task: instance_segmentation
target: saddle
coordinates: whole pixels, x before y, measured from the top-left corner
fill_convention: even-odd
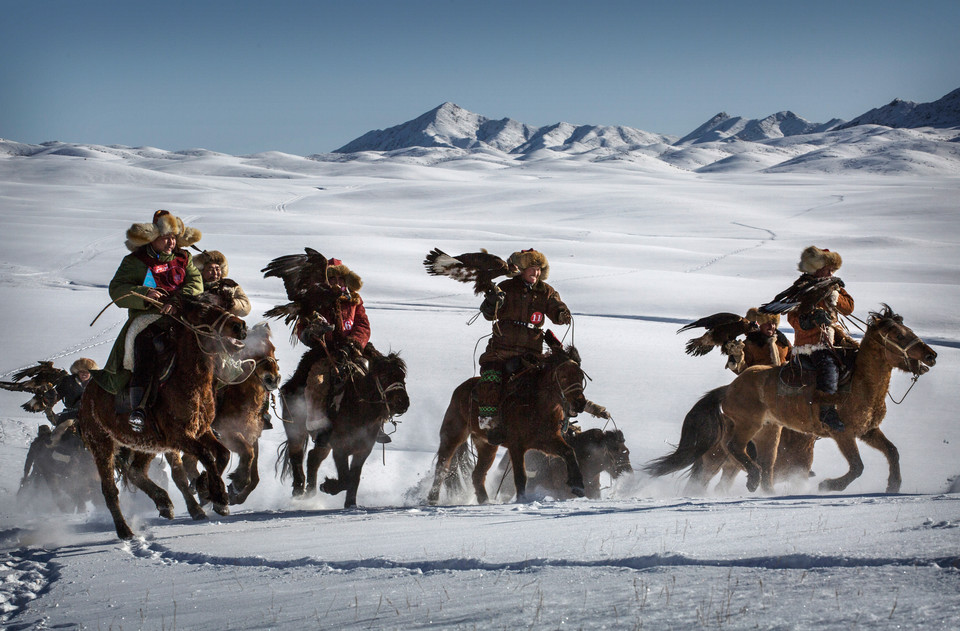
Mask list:
[[[798,396],[806,389],[811,390],[816,388],[816,369],[811,358],[806,355],[796,356],[780,368],[777,387],[779,396]],[[838,348],[834,350],[840,359],[840,372],[838,380],[838,392],[846,392],[850,390],[850,384],[854,371],[856,356],[856,348]]]

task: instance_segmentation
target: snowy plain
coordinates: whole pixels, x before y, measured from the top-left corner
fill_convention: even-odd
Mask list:
[[[164,521],[141,495],[124,494],[124,507],[138,538],[121,543],[105,510],[64,516],[40,502],[18,502],[17,490],[27,446],[43,419],[20,410],[24,396],[0,392],[0,626],[10,629],[521,628],[955,629],[960,615],[960,426],[960,206],[960,172],[952,155],[927,157],[923,171],[866,168],[839,161],[832,171],[696,173],[658,161],[543,158],[516,160],[491,152],[413,151],[387,158],[376,153],[308,158],[276,153],[237,157],[203,151],[64,145],[27,157],[15,143],[0,143],[0,379],[43,358],[65,367],[81,355],[104,361],[125,314],[113,307],[91,327],[89,323],[108,301],[106,286],[123,254],[124,230],[165,207],[205,234],[199,246],[224,251],[234,277],[254,302],[253,317],[283,300],[281,283],[258,272],[271,259],[309,246],[342,259],[364,279],[363,293],[378,348],[400,350],[408,365],[411,408],[400,420],[393,443],[367,461],[359,492],[360,508],[344,511],[341,496],[292,500],[288,483],[273,476],[274,453],[284,437],[279,421],[262,439],[261,485],[231,516],[192,522],[175,491],[176,519]],[[767,300],[794,280],[799,252],[811,243],[842,253],[842,276],[863,318],[886,301],[939,353],[939,361],[900,405],[889,404],[883,430],[899,449],[905,479],[900,495],[883,494],[887,470],[883,456],[861,444],[866,471],[843,494],[820,493],[816,483],[847,470],[834,444],[818,440],[812,479],[781,486],[773,496],[747,492],[741,475],[730,496],[682,497],[683,477],[651,479],[639,471],[607,486],[601,500],[557,501],[541,493],[534,502],[476,505],[472,497],[444,497],[442,506],[423,506],[442,415],[454,387],[472,374],[488,324],[467,325],[479,303],[467,286],[425,274],[420,261],[433,246],[454,254],[485,248],[500,255],[535,246],[550,258],[550,280],[575,314],[574,328],[552,327],[580,350],[590,377],[586,395],[609,409],[627,441],[635,469],[673,449],[684,414],[703,392],[731,380],[720,356],[685,356],[680,325],[716,311],[742,312]],[[303,349],[291,347],[282,324],[273,324],[281,368],[288,378]],[[910,385],[909,375],[895,373],[890,390],[899,398]],[[586,416],[585,428],[604,424]]]

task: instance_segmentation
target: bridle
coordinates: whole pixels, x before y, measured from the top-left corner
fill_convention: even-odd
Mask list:
[[[569,411],[568,396],[572,393],[583,395],[586,385],[586,380],[590,378],[573,359],[568,359],[553,367],[553,380],[560,395],[561,404],[565,411]],[[571,383],[565,387],[561,384],[559,376],[559,369],[568,363],[572,363],[582,375],[580,381]]]
[[[901,345],[883,333],[883,329],[889,328],[891,325],[888,321],[879,329],[877,334],[884,349],[891,351],[896,355],[899,355],[909,366],[911,361],[916,361],[918,366],[921,365],[919,360],[913,360],[907,355],[907,351],[915,345],[923,343],[921,338],[914,333],[913,338],[906,346]],[[888,390],[887,394],[892,402],[897,405],[901,404],[913,388],[921,375],[918,368],[917,372],[912,370],[913,376],[911,379],[911,384],[899,401],[894,398]]]

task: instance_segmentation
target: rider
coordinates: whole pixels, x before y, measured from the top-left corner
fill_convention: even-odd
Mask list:
[[[318,361],[313,364],[307,381],[318,384],[316,388],[307,388],[307,401],[311,410],[324,418],[328,418],[328,410],[339,408],[339,391],[350,371],[365,368],[362,352],[371,337],[371,328],[359,291],[362,286],[362,279],[338,259],[330,258],[326,269],[327,283],[340,292],[335,301],[326,303],[310,317],[299,320],[295,331],[299,340],[311,348],[325,346],[328,352]]]
[[[748,367],[757,365],[764,366],[780,366],[786,363],[792,347],[788,339],[778,328],[780,318],[780,314],[764,313],[755,308],[750,308],[744,318],[758,323],[759,330],[747,333],[743,341],[736,340],[729,342],[723,347],[728,356],[726,367],[736,374],[740,374]]]
[[[511,254],[507,262],[520,270],[517,274],[487,292],[479,309],[486,320],[493,321],[492,334],[485,351],[480,358],[480,381],[477,389],[479,425],[481,429],[488,431],[488,441],[495,442],[499,435],[490,436],[490,430],[496,428],[500,420],[499,406],[503,379],[520,369],[523,358],[528,357],[535,361],[541,356],[544,336],[542,328],[546,318],[559,325],[569,324],[572,319],[571,313],[554,288],[544,282],[548,278],[549,264],[544,254],[532,248]]]
[[[241,318],[247,316],[251,311],[251,303],[243,290],[236,281],[228,278],[229,269],[228,262],[224,254],[216,250],[206,250],[193,257],[193,263],[200,272],[203,279],[204,292],[216,295],[224,309]]]
[[[823,394],[832,395],[837,392],[841,362],[835,349],[839,346],[839,342],[848,336],[838,322],[838,314],[851,315],[854,309],[854,300],[846,291],[842,282],[837,279],[838,283],[827,297],[812,307],[803,311],[796,309],[788,313],[788,320],[795,330],[794,356],[808,356],[816,368],[816,389]],[[802,252],[798,268],[802,273],[815,279],[829,278],[841,267],[842,259],[838,253],[810,245]],[[819,408],[820,421],[833,431],[842,431],[844,427],[834,404],[822,402]]]
[[[98,381],[110,391],[119,392],[128,371],[133,371],[128,383],[131,412],[128,420],[134,432],[143,433],[146,416],[144,408],[159,347],[163,348],[166,315],[173,315],[176,309],[171,303],[159,307],[147,300],[163,301],[167,295],[175,293],[192,296],[200,295],[203,290],[202,278],[185,248],[199,241],[202,235],[199,230],[185,226],[182,220],[165,210],[157,210],[151,223],[135,223],[127,230],[125,246],[132,252],[122,260],[109,285],[109,293],[117,305],[128,310],[128,319],[121,331],[104,368],[98,375]]]
[[[51,438],[52,444],[56,445],[64,433],[73,426],[78,416],[80,400],[94,370],[98,370],[98,366],[94,360],[87,358],[79,358],[71,364],[68,375],[64,375],[57,383],[53,389],[47,391],[44,395],[45,402],[50,406],[54,405],[57,401],[63,401],[64,409],[56,415],[56,428],[53,432]]]

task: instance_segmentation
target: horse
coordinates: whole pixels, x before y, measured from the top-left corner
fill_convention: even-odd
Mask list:
[[[740,464],[728,454],[725,445],[729,437],[729,424],[722,424],[714,434],[698,434],[700,425],[712,406],[720,404],[729,386],[722,386],[705,394],[685,417],[682,425],[680,445],[685,447],[646,466],[645,470],[656,478],[689,467],[689,478],[684,490],[685,495],[693,496],[703,494],[712,478],[718,473],[722,472],[720,480],[714,490],[720,493],[728,492],[741,468]],[[818,437],[769,424],[763,426],[747,446],[754,459],[758,451],[768,453],[771,448],[776,450],[776,466],[773,473],[775,482],[811,475],[814,445]],[[699,444],[698,456],[691,455],[686,447],[694,448],[696,434],[698,441],[713,441]]]
[[[337,479],[326,478],[318,489],[333,496],[346,490],[344,508],[356,507],[357,493],[363,464],[371,453],[382,425],[407,411],[410,402],[406,389],[406,365],[397,353],[382,354],[369,342],[363,350],[363,357],[370,366],[364,371],[351,372],[343,387],[339,408],[328,411],[329,425],[316,422],[317,412],[306,403],[312,384],[306,384],[306,376],[314,364],[325,356],[326,348],[314,348],[304,354],[294,374],[281,389],[283,425],[288,439],[280,447],[277,464],[281,469],[281,479],[293,474],[293,497],[315,494],[317,487],[317,472],[322,462],[332,451],[337,473]],[[311,437],[315,443],[307,455],[306,477],[304,473],[304,452]]]
[[[564,439],[561,430],[565,418],[575,416],[584,410],[587,400],[584,395],[585,376],[580,365],[580,355],[574,346],[564,348],[557,342],[550,345],[551,350],[538,365],[524,369],[505,385],[500,408],[502,416],[500,423],[504,437],[503,444],[508,450],[514,471],[514,482],[519,502],[526,501],[526,473],[523,464],[525,451],[532,449],[559,456],[566,464],[566,484],[574,496],[584,496],[584,480],[575,452]],[[434,479],[426,501],[431,504],[437,504],[442,483],[450,474],[451,459],[461,444],[471,437],[478,453],[472,479],[478,503],[485,504],[489,499],[485,486],[485,477],[495,458],[498,446],[488,442],[486,433],[479,428],[477,402],[473,393],[479,378],[474,377],[463,382],[454,390],[440,429],[440,440]]]
[[[115,453],[120,446],[129,447],[134,453],[126,472],[129,480],[152,499],[161,517],[173,519],[173,505],[166,491],[150,480],[147,471],[155,453],[182,452],[196,456],[206,470],[207,485],[213,501],[225,506],[229,500],[221,476],[230,454],[216,437],[211,428],[215,415],[214,384],[215,361],[218,353],[233,353],[242,348],[247,329],[244,321],[205,300],[177,294],[172,299],[177,315],[169,318],[173,323],[170,338],[175,355],[174,367],[159,388],[154,402],[147,410],[147,426],[142,433],[133,432],[128,420],[129,413],[117,413],[116,397],[102,388],[94,379],[87,387],[81,400],[78,426],[84,441],[94,457],[101,480],[101,490],[120,539],[131,539],[133,534],[120,509],[117,486],[113,476]]]
[[[211,427],[226,448],[239,456],[238,467],[227,476],[231,481],[227,488],[230,505],[242,504],[259,483],[259,439],[264,427],[263,411],[267,406],[270,394],[279,387],[281,376],[269,325],[263,322],[250,328],[243,347],[235,359],[255,361],[253,371],[241,381],[224,385],[217,390],[216,417]],[[167,453],[166,457],[171,466],[175,481],[192,513],[203,511],[194,498],[193,491],[200,476],[195,456]],[[203,501],[207,499],[205,489],[201,488]],[[181,476],[182,469],[187,478]],[[215,506],[215,510],[223,509]]]
[[[583,476],[585,496],[590,499],[600,499],[600,474],[606,472],[612,480],[633,471],[629,456],[630,452],[626,445],[622,431],[592,428],[578,432],[564,432],[564,438],[574,451]],[[539,488],[559,499],[569,499],[573,497],[566,485],[566,468],[563,459],[533,450],[526,452],[524,459],[528,488]],[[508,500],[515,494],[513,479],[506,476],[512,462],[506,458],[501,460],[497,468],[498,478],[502,481],[495,495]],[[464,443],[458,450],[455,460],[468,444]]]
[[[18,500],[23,501],[34,499],[34,493],[46,487],[58,509],[63,513],[85,512],[88,501],[95,502],[98,497],[99,478],[94,461],[79,435],[74,429],[65,432],[56,444],[51,441],[51,433],[48,426],[41,426],[39,434],[31,443],[24,468],[24,475],[17,493]]]
[[[902,482],[898,450],[878,428],[886,413],[885,397],[894,368],[920,376],[936,364],[937,353],[903,323],[903,318],[885,304],[881,312],[871,312],[855,361],[855,367],[848,391],[832,395],[810,394],[808,385],[800,395],[778,395],[780,368],[755,366],[746,370],[729,385],[706,393],[690,411],[685,421],[680,443],[674,453],[653,461],[644,468],[656,476],[691,465],[714,445],[722,433],[726,433],[725,449],[747,473],[747,489],[752,492],[762,484],[764,492],[772,492],[776,459],[776,441],[768,440],[756,445],[756,458],[747,453],[751,440],[767,424],[778,439],[781,425],[802,433],[834,439],[848,464],[848,472],[840,477],[823,480],[818,487],[822,491],[841,491],[862,474],[863,465],[856,442],[857,438],[885,454],[889,469],[886,492],[898,493]],[[831,430],[819,421],[818,407],[821,402],[835,403],[845,428],[841,431]]]

